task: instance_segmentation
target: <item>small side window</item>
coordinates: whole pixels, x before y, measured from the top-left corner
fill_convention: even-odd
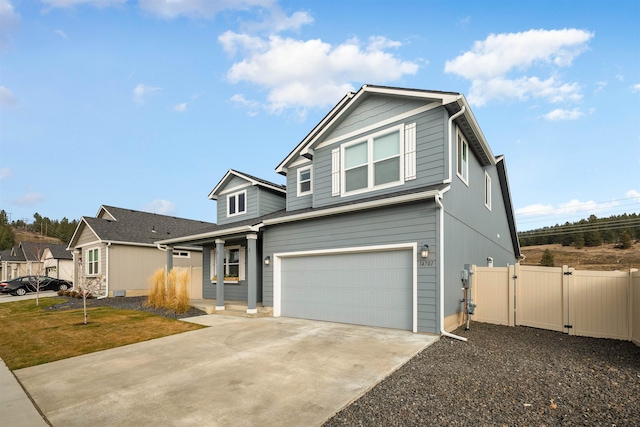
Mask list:
[[[297,195],[300,196],[310,194],[312,193],[312,167],[305,167],[307,168],[302,168],[298,170],[298,191]]]
[[[457,140],[457,174],[464,183],[468,185],[468,144],[466,140],[460,131],[458,131]]]
[[[485,170],[485,191],[484,193],[485,205],[487,209],[491,210],[491,199],[492,197],[491,178],[487,172]]]

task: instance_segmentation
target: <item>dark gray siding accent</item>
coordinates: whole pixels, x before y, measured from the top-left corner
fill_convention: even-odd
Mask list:
[[[389,124],[388,129],[401,123],[409,124],[416,122],[416,166],[417,176],[416,180],[406,181],[403,185],[346,197],[331,196],[331,151],[344,143],[349,142],[379,131],[385,128],[376,129],[370,132],[315,150],[314,155],[314,207],[320,207],[342,202],[370,197],[380,194],[384,194],[441,183],[445,177],[445,159],[448,143],[446,139],[446,127],[448,116],[444,108],[440,107],[420,114],[402,121]]]
[[[271,226],[263,230],[263,254],[271,256],[275,253],[344,248],[400,243],[417,242],[419,248],[426,243],[430,248],[429,261],[434,261],[437,251],[435,209],[434,201],[425,201],[334,216]],[[418,332],[437,333],[436,304],[436,267],[434,262],[433,265],[418,266]],[[263,266],[263,303],[268,306],[273,306],[273,266]]]
[[[276,193],[265,189],[260,187],[255,187],[257,191],[257,197],[256,204],[258,211],[258,216],[266,215],[273,212],[285,209],[286,204],[285,195]]]
[[[444,230],[445,236],[445,317],[461,311],[460,299],[462,295],[460,288],[460,272],[466,264],[475,264],[479,266],[487,266],[487,258],[492,257],[494,267],[503,267],[517,262],[502,195],[499,178],[496,166],[481,167],[474,154],[469,159],[469,173],[468,186],[463,183],[454,169],[452,179],[451,190],[444,194],[445,218]],[[491,178],[492,192],[492,210],[486,209],[484,201],[484,174],[486,170]],[[455,159],[455,149],[453,154]]]
[[[424,105],[424,101],[390,97],[386,96],[371,96],[365,100],[359,105],[345,118],[336,127],[325,139],[330,139],[338,137],[385,120],[420,107]]]
[[[290,168],[287,173],[287,204],[286,209],[289,211],[300,209],[308,208],[312,207],[313,198],[312,194],[299,197],[297,195],[297,191],[298,185],[297,181],[298,171],[299,168]],[[299,167],[309,168],[310,163]],[[315,175],[312,179],[312,186],[315,185]]]

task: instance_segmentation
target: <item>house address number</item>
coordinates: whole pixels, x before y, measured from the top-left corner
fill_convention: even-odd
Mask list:
[[[419,266],[422,267],[434,267],[435,265],[435,261],[433,260],[420,260],[419,262]]]

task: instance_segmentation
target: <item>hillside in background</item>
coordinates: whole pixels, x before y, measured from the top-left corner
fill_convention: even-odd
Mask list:
[[[38,233],[32,231],[21,229],[14,228],[13,230],[15,238],[15,246],[21,242],[39,242],[48,243],[67,244],[63,240],[53,237],[43,236]]]
[[[620,249],[614,244],[602,244],[596,247],[584,247],[580,249],[573,246],[563,246],[560,244],[550,244],[522,247],[521,250],[526,258],[519,263],[522,265],[540,265],[543,252],[547,249],[554,255],[554,266],[559,267],[566,265],[578,270],[621,271],[627,271],[631,268],[640,269],[640,243],[636,243],[627,249]]]

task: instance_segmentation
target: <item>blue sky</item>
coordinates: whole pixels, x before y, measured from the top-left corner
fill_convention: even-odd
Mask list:
[[[34,212],[52,219],[92,217],[103,204],[215,222],[215,203],[206,197],[230,167],[280,184],[285,182],[273,169],[348,91],[370,84],[459,92],[466,96],[494,154],[505,154],[519,231],[585,218],[640,211],[640,1],[287,1],[265,0],[0,0],[0,208],[12,214],[10,218],[32,221]]]

